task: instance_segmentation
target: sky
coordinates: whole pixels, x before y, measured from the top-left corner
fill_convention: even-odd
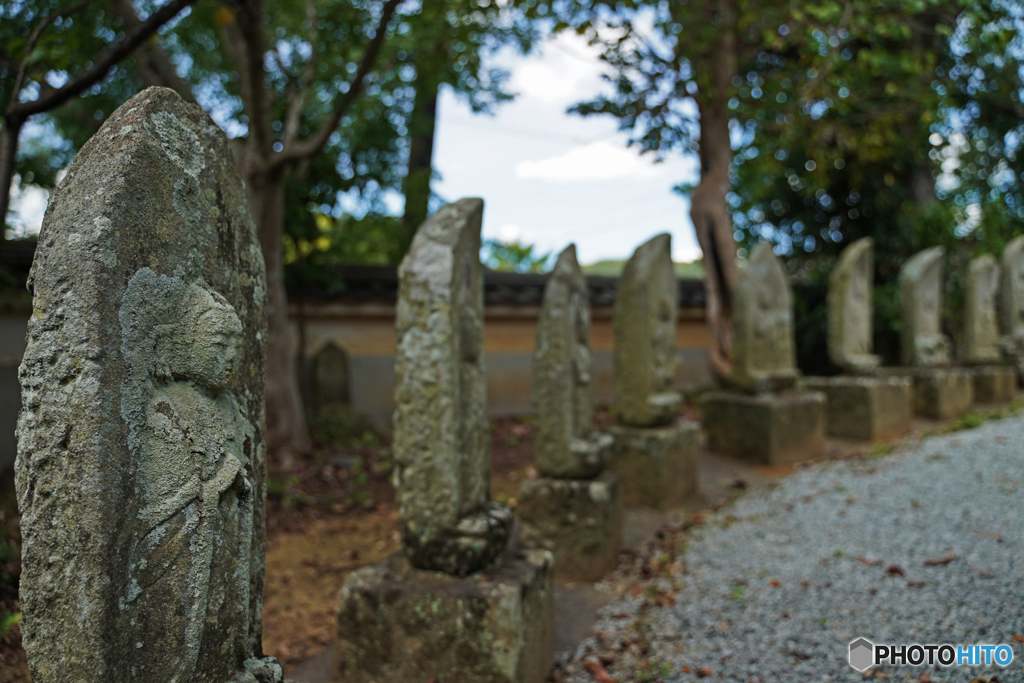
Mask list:
[[[465,103],[446,88],[439,97],[434,166],[440,178],[434,182],[433,191],[450,202],[469,195],[485,199],[484,237],[536,245],[539,253],[557,252],[574,241],[580,263],[627,258],[638,245],[662,231],[672,233],[674,261],[687,263],[701,256],[689,216],[689,202],[670,190],[676,183],[696,181],[697,157],[675,155],[660,163],[629,148],[612,117],[580,117],[565,113],[568,107],[609,87],[600,78],[603,68],[594,49],[576,35],[564,34],[548,40],[527,57],[500,54],[495,60],[511,72],[510,89],[518,94],[516,100],[499,106],[494,116],[473,114]],[[38,232],[46,202],[46,192],[31,188],[23,194],[11,195],[20,234]]]

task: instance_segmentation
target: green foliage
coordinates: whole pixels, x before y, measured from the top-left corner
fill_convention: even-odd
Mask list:
[[[493,270],[526,273],[535,273],[546,272],[549,268],[549,262],[553,257],[552,253],[541,254],[535,251],[535,246],[526,244],[519,241],[503,242],[496,239],[488,239],[483,242],[481,259],[484,265]]]

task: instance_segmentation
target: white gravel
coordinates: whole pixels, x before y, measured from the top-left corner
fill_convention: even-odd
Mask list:
[[[606,662],[608,674],[617,681],[842,681],[875,680],[880,673],[899,681],[949,681],[1024,681],[1024,647],[1011,639],[1024,631],[1024,417],[985,423],[981,428],[927,439],[905,451],[874,460],[825,463],[796,472],[776,487],[752,491],[692,530],[685,549],[675,557],[678,573],[649,580],[645,594],[620,600],[605,608],[594,637],[583,642],[558,679],[575,683],[596,680],[584,664],[598,656]],[[882,667],[866,679],[847,664],[848,643],[859,636],[877,643],[1012,644],[1015,658],[1009,667]],[[660,591],[675,596],[674,606],[655,598]],[[925,561],[956,558],[930,567]]]

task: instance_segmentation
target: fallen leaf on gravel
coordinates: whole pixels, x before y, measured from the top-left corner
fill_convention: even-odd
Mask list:
[[[599,660],[588,659],[584,664],[585,668],[590,672],[594,679],[600,683],[616,683],[609,675],[603,664]]]
[[[1020,643],[1024,643],[1024,635],[1018,634],[1017,634],[1012,637],[1012,642]]]
[[[889,575],[898,576],[904,576],[905,574],[901,567],[897,565],[891,565],[885,570]]]
[[[981,568],[977,567],[972,567],[972,571],[981,578],[989,579],[996,578],[996,574],[993,573]]]
[[[954,554],[950,554],[942,557],[929,559],[925,560],[924,563],[925,566],[940,566],[948,564],[956,560],[958,556]]]
[[[771,586],[778,587],[780,584],[779,580],[775,579],[771,579],[769,582]]]
[[[924,671],[919,678],[918,683],[932,683],[932,679],[927,671]]]
[[[701,678],[707,677],[712,675],[713,671],[709,668],[697,667],[696,672],[697,676]]]
[[[857,558],[857,561],[869,566],[874,566],[881,565],[883,561],[882,559],[865,556],[861,556]]]
[[[999,542],[1003,542],[1003,538],[1001,534],[996,532],[986,532],[978,530],[974,530],[973,533],[978,536]]]
[[[923,587],[927,582],[920,580],[909,580],[906,584],[910,587]]]
[[[644,592],[644,586],[639,584],[632,589],[630,593],[632,597],[637,597]]]
[[[681,669],[682,672],[687,674],[690,673],[691,673],[691,668],[688,666],[683,666]]]

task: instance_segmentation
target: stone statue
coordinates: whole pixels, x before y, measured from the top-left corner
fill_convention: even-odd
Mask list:
[[[999,268],[993,256],[984,255],[971,261],[968,269],[965,308],[965,331],[964,362],[974,365],[996,364],[1000,362],[999,336],[996,311],[996,302],[999,285]]]
[[[442,208],[419,229],[399,269],[399,298],[397,310],[396,407],[394,419],[395,485],[404,549],[412,566],[463,576],[478,570],[496,558],[504,548],[513,515],[507,507],[490,501],[489,487],[490,465],[485,376],[482,345],[483,283],[479,255],[483,201],[478,199],[464,199]]]
[[[792,386],[796,379],[792,302],[789,288],[784,271],[770,244],[761,243],[756,246],[746,266],[740,269],[733,304],[733,373],[730,380],[741,389],[758,392],[779,390]]]
[[[543,476],[587,479],[598,475],[606,463],[611,439],[606,435],[595,435],[592,430],[593,417],[592,382],[590,345],[590,312],[585,279],[576,259],[575,246],[571,245],[560,254],[546,286],[543,305],[538,325],[537,343],[534,358],[533,408],[535,417],[534,446],[536,468]]]
[[[205,112],[168,89],[149,88],[120,107],[82,149],[50,199],[30,277],[34,314],[20,371],[24,407],[19,417],[16,477],[24,540],[21,597],[25,649],[34,683],[282,683],[281,665],[262,654],[262,600],[265,548],[265,366],[267,333],[265,268],[255,228],[226,137]]]
[[[944,248],[933,247],[917,253],[904,264],[899,273],[900,296],[902,311],[901,347],[903,363],[908,366],[929,367],[948,365],[951,357],[951,347],[948,338],[941,332],[940,320],[943,280],[943,266]]]
[[[1001,337],[1000,346],[1004,359],[1016,365],[1020,376],[1024,378],[1024,235],[1011,240],[1006,246],[1001,259],[1001,273],[998,300],[998,314]]]
[[[828,317],[828,349],[831,360],[845,371],[857,374],[869,372],[878,367],[880,358],[872,353],[873,307],[872,300],[873,278],[873,240],[869,237],[857,240],[844,249],[830,277],[827,303]]]
[[[656,426],[670,423],[677,417],[682,397],[674,389],[677,362],[676,353],[676,333],[678,314],[678,288],[671,256],[671,235],[661,234],[638,247],[625,266],[617,286],[613,315],[615,342],[615,411],[621,424],[636,426]]]

